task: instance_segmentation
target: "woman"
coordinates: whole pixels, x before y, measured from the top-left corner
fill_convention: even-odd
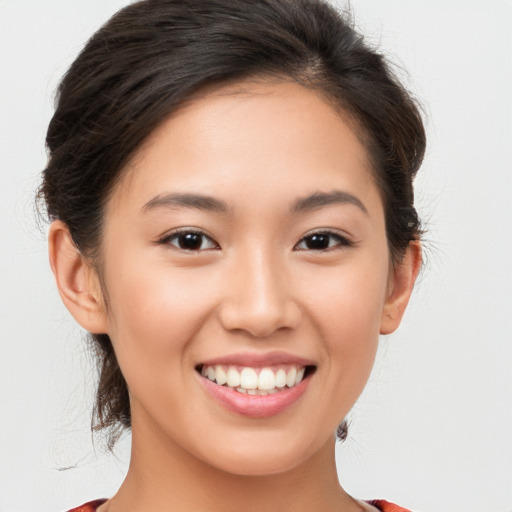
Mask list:
[[[186,1],[146,0],[123,9],[93,36],[62,81],[56,111],[48,130],[49,159],[41,189],[50,220],[50,261],[63,302],[80,325],[93,334],[101,370],[96,407],[97,428],[110,429],[112,444],[123,428],[132,428],[132,454],[128,475],[113,499],[92,502],[77,509],[105,512],[151,510],[278,510],[309,511],[404,510],[383,501],[365,502],[354,499],[339,485],[334,460],[335,431],[341,439],[347,434],[343,420],[365,386],[373,363],[379,335],[393,332],[400,323],[421,264],[419,225],[413,203],[412,181],[422,160],[425,143],[423,124],[413,101],[392,76],[383,62],[327,3],[311,0],[190,0]]]

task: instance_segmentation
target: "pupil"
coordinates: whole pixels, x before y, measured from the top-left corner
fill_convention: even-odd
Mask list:
[[[180,235],[179,240],[179,244],[180,248],[190,250],[195,250],[200,248],[201,244],[201,239],[202,235],[195,233],[189,233]]]
[[[316,234],[311,236],[309,236],[307,241],[307,245],[309,249],[324,249],[328,247],[329,245],[329,236],[327,235],[320,234]]]

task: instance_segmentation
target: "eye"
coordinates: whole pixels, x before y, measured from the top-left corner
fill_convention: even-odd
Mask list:
[[[324,251],[330,249],[338,247],[346,247],[352,244],[344,237],[338,233],[326,231],[322,231],[309,234],[301,239],[294,248],[296,250]]]
[[[159,243],[171,245],[181,250],[188,251],[199,251],[219,248],[218,244],[201,231],[187,230],[176,232],[162,239]]]

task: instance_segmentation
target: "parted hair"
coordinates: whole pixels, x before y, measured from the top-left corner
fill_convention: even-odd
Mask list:
[[[379,51],[370,47],[354,29],[350,17],[323,0],[142,0],[122,9],[92,36],[61,81],[57,92],[56,109],[47,132],[48,161],[38,196],[49,220],[59,219],[67,225],[76,246],[84,257],[97,264],[100,256],[104,209],[110,195],[129,160],[149,135],[178,108],[210,88],[253,79],[293,81],[322,94],[352,122],[367,151],[384,206],[387,237],[392,263],[399,262],[409,243],[419,238],[420,226],[414,205],[413,180],[422,160],[425,148],[425,133],[420,113],[415,101],[395,77]],[[99,379],[92,429],[110,429],[110,445],[114,444],[122,430],[131,426],[130,404],[127,385],[119,367],[109,335],[91,334],[98,361]],[[338,427],[338,438],[346,437],[346,425]]]

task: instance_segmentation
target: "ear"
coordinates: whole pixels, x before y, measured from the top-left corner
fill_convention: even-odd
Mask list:
[[[106,309],[97,272],[78,250],[73,241],[67,225],[60,220],[56,220],[51,224],[49,232],[49,254],[50,264],[55,277],[59,293],[64,304],[78,323],[89,332],[96,333],[106,333],[108,324]]]
[[[380,329],[380,334],[390,334],[398,328],[412,292],[414,284],[420,269],[422,259],[420,241],[412,241],[409,245],[403,258],[391,271],[388,288],[388,294],[385,303],[382,315]]]

